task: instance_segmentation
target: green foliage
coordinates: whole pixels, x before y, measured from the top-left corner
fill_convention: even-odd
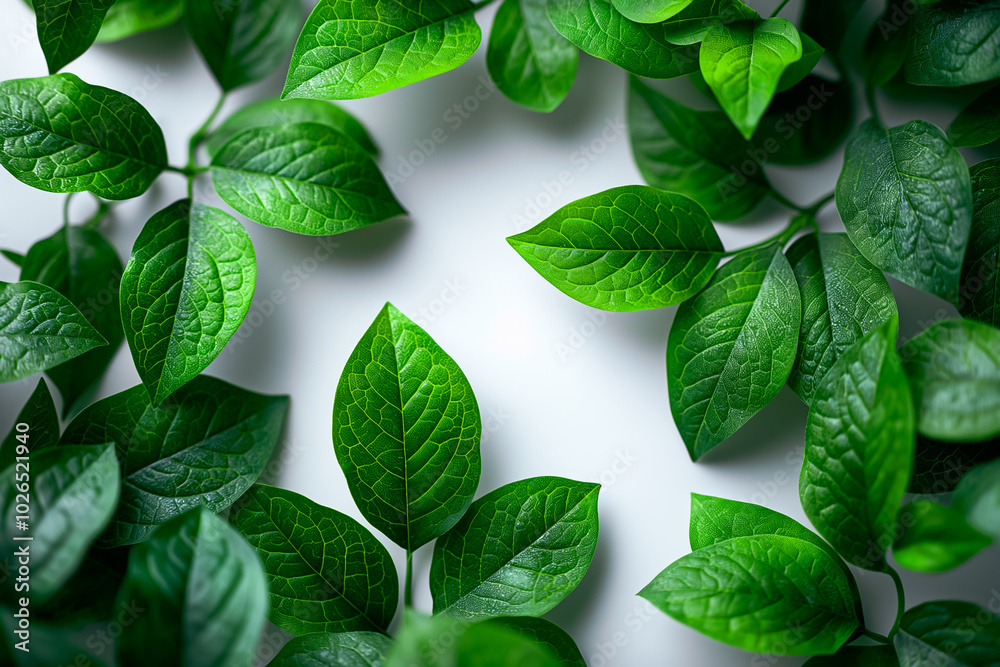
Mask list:
[[[52,396],[44,379],[39,379],[35,389],[19,413],[10,431],[0,444],[0,469],[5,469],[14,464],[18,446],[21,445],[22,450],[38,451],[56,445],[60,436],[60,422]],[[30,430],[27,437],[15,427],[19,424],[25,424]]]
[[[93,44],[109,9],[116,0],[30,0],[36,15],[38,39],[46,59],[50,74],[54,74],[81,55]]]
[[[1000,540],[1000,460],[974,467],[956,486],[953,498],[954,506],[963,513],[969,523],[977,529],[991,536],[996,540]]]
[[[899,520],[905,530],[893,545],[893,554],[897,562],[905,568],[922,572],[941,572],[958,566],[992,543],[991,539],[968,524],[960,511],[925,500],[917,500],[900,509]]]
[[[948,137],[954,146],[961,147],[974,147],[986,145],[1000,138],[1000,88],[992,88],[977,98],[962,110],[948,128]]]
[[[117,0],[111,6],[97,36],[97,42],[113,42],[142,33],[167,27],[177,22],[182,17],[184,9],[184,0]]]
[[[903,615],[899,633],[895,636],[895,645],[901,667],[922,667],[926,665],[940,664],[952,667],[988,667],[996,662],[996,656],[1000,654],[1000,618],[989,611],[969,602],[949,601],[922,603],[910,609]]]
[[[385,635],[374,632],[345,632],[341,633],[312,633],[298,636],[290,640],[269,663],[270,667],[374,667],[382,664],[391,646],[391,640]]]
[[[928,86],[960,86],[981,82],[1000,77],[1000,60],[995,57],[1000,44],[1000,1],[986,0],[978,3],[956,2],[942,2],[921,6],[913,18],[914,24],[909,33],[910,44],[905,66],[906,81],[912,84]]]
[[[972,224],[961,273],[958,307],[963,316],[994,326],[1000,326],[1000,159],[991,159],[976,164],[970,169],[973,204]]]

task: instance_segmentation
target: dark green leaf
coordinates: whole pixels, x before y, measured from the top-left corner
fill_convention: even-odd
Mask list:
[[[0,250],[0,255],[4,256],[7,259],[12,263],[19,267],[22,267],[25,257],[26,256],[11,250]]]
[[[431,77],[458,67],[476,51],[481,41],[481,32],[473,15],[475,7],[469,0],[385,0],[363,4],[347,0],[320,0],[308,18],[295,46],[282,98],[349,99],[372,96]]]
[[[914,463],[914,474],[908,489],[909,492],[919,494],[942,494],[951,492],[967,472],[976,465],[987,462],[1000,457],[1000,438],[974,443],[958,443],[933,440],[918,435]]]
[[[815,391],[806,427],[804,459],[799,481],[800,497],[804,511],[821,535],[850,563],[869,570],[882,570],[885,565],[885,551],[892,543],[899,506],[910,478],[914,448],[914,421],[912,401],[903,368],[894,347],[898,319],[893,319],[863,338],[836,361]]]
[[[989,611],[969,602],[951,601],[926,602],[908,610],[904,615],[894,642],[901,667],[995,667],[1000,653],[1000,618]]]
[[[23,445],[22,452],[34,452],[53,446],[58,443],[60,435],[60,424],[52,396],[44,379],[40,378],[35,389],[17,416],[9,432],[0,445],[0,470],[5,469],[14,463],[18,446]],[[26,424],[27,430],[22,432],[17,429],[17,424]]]
[[[5,665],[17,665],[17,667],[50,667],[54,665],[75,667],[80,664],[90,667],[111,667],[110,644],[97,641],[103,655],[97,655],[94,645],[96,627],[77,624],[67,625],[47,623],[37,618],[30,621],[30,640],[27,652],[19,649],[7,650],[6,644],[12,645],[22,640],[12,634],[18,624],[18,619],[14,617],[14,609],[0,607],[0,616],[2,623],[0,642],[0,662]]]
[[[53,235],[33,245],[29,250],[22,268],[20,279],[38,282],[54,288],[79,308],[85,317],[109,343],[48,371],[49,375],[62,395],[64,413],[70,413],[82,395],[102,377],[122,341],[123,333],[118,302],[118,294],[123,268],[116,250],[98,231],[78,226],[62,227]]]
[[[131,603],[144,610],[122,632],[115,649],[120,667],[149,665],[153,651],[156,664],[190,667],[244,667],[252,662],[267,613],[267,584],[259,560],[237,532],[203,506],[192,509],[161,527],[150,540],[131,549],[127,576],[119,595],[120,602]]]
[[[164,28],[175,23],[183,16],[184,0],[117,0],[110,8],[97,37],[97,42],[110,42],[119,40],[145,32]]]
[[[773,164],[790,165],[812,163],[824,158],[840,146],[850,130],[854,111],[854,99],[851,83],[846,80],[831,82],[814,75],[808,75],[795,86],[776,95],[751,140],[757,149],[748,153],[756,160],[762,160]]]
[[[107,88],[88,84],[69,73],[33,79],[10,80],[0,83],[0,162],[16,178],[33,187],[51,192],[72,192],[89,191],[100,197],[113,200],[134,198],[145,192],[167,164],[166,148],[161,130],[149,113],[132,98]]]
[[[239,212],[258,223],[308,235],[331,235],[366,226],[404,213],[369,154],[357,143],[332,127],[311,122],[248,129],[228,142],[213,158],[211,173],[216,189],[223,200]]]
[[[673,562],[638,594],[673,618],[715,639],[748,651],[777,654],[807,655],[834,652],[851,637],[859,626],[847,579],[836,561],[825,551],[811,542],[779,535],[757,535],[734,538],[705,547]]]
[[[758,13],[739,0],[693,0],[688,6],[662,24],[667,41],[679,45],[690,45],[702,41],[706,33],[713,27],[720,24],[728,24],[738,20],[745,20],[759,18]]]
[[[779,247],[770,246],[740,253],[720,268],[704,290],[679,307],[669,333],[667,349],[667,372],[672,415],[693,461],[698,459],[734,433],[776,396],[788,378],[795,360],[801,316],[800,296],[794,273]]]
[[[268,665],[270,667],[381,667],[393,643],[386,635],[374,632],[345,632],[343,633],[312,633],[296,637],[287,643]]]
[[[788,66],[780,78],[777,89],[779,93],[790,89],[798,84],[808,76],[819,62],[826,51],[808,35],[800,34],[802,49],[802,54],[800,58]]]
[[[958,482],[953,498],[955,508],[962,512],[971,525],[1000,541],[1000,459],[989,463],[975,467]]]
[[[874,87],[886,86],[897,75],[904,65],[909,45],[908,38],[910,18],[902,7],[907,6],[899,2],[892,2],[886,11],[870,30],[863,51],[863,67],[867,85]]]
[[[92,45],[99,32],[105,16],[116,0],[31,0],[36,16],[38,38],[47,62],[50,74],[54,74],[81,55]]]
[[[610,62],[638,76],[662,79],[679,77],[698,70],[698,46],[681,47],[667,41],[663,24],[640,24],[625,18],[612,4],[611,0],[548,0],[548,15],[557,31],[582,50],[590,55]]]
[[[908,569],[923,572],[940,572],[952,569],[963,563],[991,544],[991,539],[968,524],[960,511],[925,500],[919,500],[903,506],[899,512],[899,522],[904,530],[893,546],[893,554],[897,562]]]
[[[948,129],[948,137],[954,146],[967,147],[974,147],[986,145],[1000,139],[1000,87],[994,87],[978,97],[960,112]]]
[[[62,588],[45,603],[35,608],[39,617],[62,624],[106,621],[115,617],[124,608],[116,608],[116,597],[125,575],[127,554],[106,551],[95,547],[91,549],[72,578],[68,580]]]
[[[92,542],[103,530],[113,515],[119,498],[120,478],[114,447],[109,443],[104,445],[55,447],[32,453],[30,462],[18,463],[4,470],[0,482],[0,538],[0,559],[6,572],[16,572],[19,562],[18,547],[30,547],[30,590],[33,602],[43,602],[58,592],[79,566]],[[31,500],[27,532],[19,528],[21,512],[15,509],[26,494]],[[18,536],[31,535],[31,542],[16,541]]]
[[[544,619],[540,618],[521,616],[512,616],[495,618],[483,623],[492,624],[504,627],[531,638],[535,642],[551,652],[559,660],[562,667],[588,667],[579,649],[573,639],[560,627]]]
[[[612,0],[614,8],[629,20],[640,23],[660,23],[677,14],[690,4],[693,0]]]
[[[263,127],[279,127],[287,124],[305,122],[317,123],[331,127],[354,140],[367,152],[375,157],[378,153],[378,149],[365,128],[352,114],[333,104],[317,100],[283,100],[272,98],[249,104],[230,116],[212,132],[205,145],[210,155],[214,155],[234,137],[249,129]]]
[[[355,502],[371,524],[403,548],[412,551],[438,537],[454,526],[470,506],[479,482],[481,465],[479,447],[482,428],[478,405],[468,380],[451,357],[422,329],[390,304],[386,304],[351,354],[337,388],[333,411],[333,445]]]
[[[185,24],[194,42],[224,91],[265,78],[285,62],[287,51],[295,40],[301,17],[300,3],[283,0],[186,0],[184,14]]]
[[[837,184],[836,201],[848,233],[859,250],[876,266],[909,285],[952,301],[957,297],[961,267],[971,224],[972,201],[969,171],[963,158],[950,144],[938,128],[924,121],[916,120],[888,130],[869,118],[854,132],[846,147],[844,167]]]
[[[818,385],[839,357],[865,335],[898,316],[895,300],[883,273],[870,264],[854,246],[844,233],[831,234],[810,234],[799,239],[787,250],[802,296],[803,309],[798,356],[787,383],[809,405]]]
[[[50,287],[34,282],[0,283],[0,382],[11,382],[62,364],[107,342],[70,301]]]
[[[121,282],[121,316],[136,368],[154,404],[158,404],[179,388],[197,376],[212,363],[241,325],[252,301],[256,278],[256,260],[250,237],[240,223],[223,211],[184,199],[174,203],[151,217],[137,238]]]
[[[768,157],[766,151],[758,151],[741,136],[722,112],[693,110],[677,103],[633,77],[631,81],[628,116],[630,137],[635,161],[646,182],[655,187],[683,194],[699,202],[714,220],[734,220],[746,216],[771,190],[760,162]]]
[[[684,196],[645,186],[623,186],[584,198],[564,207],[532,229],[509,238],[508,243],[543,277],[567,295],[589,306],[617,312],[652,309],[677,304],[693,296],[708,283],[723,253],[723,246],[707,214],[698,203]]]
[[[801,26],[803,32],[809,34],[828,51],[838,53],[849,26],[864,3],[864,0],[805,0],[803,7]]]
[[[965,254],[959,289],[958,309],[962,315],[1000,328],[1000,159],[992,159],[975,164],[970,170],[972,189],[973,214],[968,246]]]
[[[910,31],[910,46],[905,68],[906,82],[917,85],[944,86],[959,86],[986,81],[1000,77],[1000,58],[996,57],[1000,44],[1000,0],[986,0],[979,2],[943,2],[920,7],[912,19],[914,23]]]
[[[598,532],[597,502],[600,485],[550,477],[536,477],[505,485],[476,500],[458,524],[435,544],[430,580],[435,612],[460,619],[475,620],[507,615],[539,616],[552,609],[579,584],[588,569],[596,547]]]
[[[894,647],[890,646],[845,646],[831,656],[817,656],[808,660],[802,667],[900,667]]]
[[[214,513],[226,509],[253,484],[264,468],[280,436],[288,408],[288,397],[257,394],[207,376],[201,376],[180,389],[159,407],[151,406],[145,387],[137,386],[97,402],[82,411],[70,424],[63,435],[62,443],[90,444],[114,441],[122,467],[122,499],[114,522],[102,538],[102,546],[109,547],[145,541],[159,525],[198,505],[204,505]]]
[[[547,0],[505,0],[498,11],[491,31],[487,53],[487,66],[491,77],[503,94],[520,105],[536,111],[549,112],[556,109],[570,91],[577,72],[578,49],[559,34],[548,17],[546,9]]]
[[[233,507],[229,520],[257,551],[263,561],[271,592],[270,620],[288,632],[296,634],[323,632],[371,631],[385,632],[395,613],[398,597],[398,582],[394,565],[387,551],[370,532],[350,517],[315,503],[299,494],[257,483]]]

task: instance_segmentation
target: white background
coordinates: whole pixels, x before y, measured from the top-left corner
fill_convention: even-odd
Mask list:
[[[801,658],[755,657],[706,638],[649,608],[635,594],[671,561],[687,553],[688,494],[695,492],[757,502],[805,521],[798,502],[797,479],[806,409],[787,388],[758,416],[698,465],[691,462],[669,414],[664,349],[675,308],[643,313],[605,314],[568,299],[529,268],[504,241],[575,199],[618,185],[641,183],[622,129],[627,75],[610,64],[582,55],[576,86],[560,109],[547,116],[521,109],[496,91],[481,102],[470,96],[486,93],[485,47],[457,71],[377,97],[343,104],[367,124],[382,150],[381,168],[392,173],[440,127],[448,139],[393,188],[410,215],[331,239],[339,245],[327,259],[318,240],[246,222],[258,254],[257,302],[245,327],[207,372],[258,392],[291,394],[292,405],[285,441],[275,459],[272,482],[359,518],[331,446],[331,409],[336,383],[354,345],[387,299],[422,324],[462,367],[474,387],[484,419],[482,494],[508,482],[542,474],[603,482],[600,503],[601,538],[591,570],[579,588],[548,616],[573,634],[590,665],[799,665]],[[89,81],[136,96],[162,125],[173,165],[186,162],[186,141],[217,101],[217,86],[179,26],[120,43],[96,47],[66,69]],[[31,189],[0,170],[0,246],[20,251],[59,228],[64,197]],[[995,548],[945,576],[903,573],[910,604],[941,597],[987,604],[1000,585]],[[4,0],[0,33],[0,80],[46,74],[30,14],[20,0]],[[124,259],[149,215],[186,194],[182,177],[167,173],[144,197],[120,205],[104,229]],[[814,167],[768,169],[778,188],[796,203],[808,204],[832,190],[843,160],[840,152]],[[883,116],[896,124],[920,116],[946,127],[957,109],[977,91],[943,91],[936,103],[881,98]],[[790,212],[768,200],[745,223],[719,225],[728,248],[749,244],[784,226]],[[942,302],[894,283],[905,336],[954,311]],[[871,628],[886,633],[896,605],[889,577],[858,573]],[[139,383],[128,350],[122,346],[96,396],[109,395]],[[0,385],[0,431],[6,432],[37,380]],[[280,92],[283,70],[264,83],[237,91],[224,110]],[[427,577],[431,548],[415,556],[415,605],[430,610]],[[673,81],[662,88],[700,105],[687,81]],[[832,205],[821,219],[831,231],[842,228]],[[198,186],[199,199],[221,206],[206,181]],[[17,281],[18,272],[1,259],[0,281]],[[73,208],[75,222],[91,213],[83,195]],[[548,194],[564,170],[572,181],[560,193]],[[493,8],[479,13],[480,25],[489,28]],[[268,317],[275,292],[285,300]],[[272,625],[267,636],[280,644],[281,634]],[[452,109],[458,103],[470,111],[464,119]],[[385,540],[401,568],[401,551]],[[797,2],[782,13],[795,18]],[[776,3],[753,3],[764,12]]]

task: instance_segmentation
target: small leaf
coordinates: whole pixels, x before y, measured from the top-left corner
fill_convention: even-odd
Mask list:
[[[891,646],[845,646],[831,656],[815,656],[804,663],[803,667],[900,667],[896,654],[895,648]]]
[[[261,224],[308,235],[332,235],[366,226],[405,213],[393,195],[370,155],[354,141],[332,127],[311,122],[305,122],[271,127],[252,128],[236,136],[214,156],[211,171],[214,184],[219,196],[240,213]]]
[[[17,252],[10,250],[5,249],[0,251],[0,255],[4,256],[7,259],[12,263],[19,267],[22,267],[25,257],[25,256]]]
[[[716,25],[731,23],[738,20],[750,20],[759,18],[758,13],[739,0],[693,0],[689,5],[662,24],[666,40],[677,45],[688,45],[695,44],[703,40],[706,33]]]
[[[826,51],[808,35],[800,33],[800,37],[802,48],[802,55],[798,60],[790,64],[781,76],[777,89],[779,93],[789,90],[804,80],[813,70],[819,62]]]
[[[596,547],[598,532],[597,502],[600,485],[550,477],[536,477],[505,485],[476,500],[455,527],[436,542],[431,566],[430,583],[435,613],[466,620],[477,620],[501,616],[539,616],[551,610],[579,584],[588,569]]]
[[[84,53],[93,43],[99,32],[105,16],[116,0],[31,0],[36,16],[38,38],[47,62],[50,74],[54,74]]]
[[[948,128],[948,138],[955,147],[974,147],[983,146],[1000,139],[1000,87],[994,87],[978,97],[963,109]]]
[[[645,186],[623,186],[584,198],[564,207],[532,229],[509,238],[508,243],[543,277],[567,295],[589,306],[619,312],[652,309],[677,304],[693,296],[707,284],[723,254],[723,246],[708,216],[700,205],[686,197]]]
[[[398,597],[398,581],[393,563],[386,549],[360,524],[344,514],[319,505],[296,493],[257,483],[232,509],[230,521],[247,539],[262,559],[269,583],[271,601],[270,620],[292,634],[362,631],[385,632],[395,613]]]
[[[957,297],[960,271],[971,224],[972,202],[969,173],[964,158],[948,143],[940,129],[919,119],[888,130],[869,119],[856,129],[846,147],[844,167],[837,182],[836,202],[851,240],[873,264],[906,284],[950,300]]]
[[[251,304],[256,280],[256,260],[250,237],[240,223],[223,211],[184,199],[174,203],[151,217],[137,238],[121,283],[121,316],[136,368],[154,404],[158,404],[179,388],[196,377],[212,363],[241,325]]]
[[[12,284],[0,282],[0,382],[11,382],[57,366],[108,343],[70,301],[53,289],[40,283],[22,282]]]
[[[669,616],[715,639],[748,651],[777,654],[808,655],[834,652],[852,636],[859,626],[846,577],[834,559],[813,543],[790,537],[774,535],[758,535],[734,538],[705,547],[674,562],[653,579],[639,594]]]
[[[28,185],[45,191],[62,193],[88,191],[100,197],[113,200],[129,199],[143,194],[167,165],[166,148],[162,132],[148,112],[132,98],[110,89],[88,84],[71,74],[59,74],[42,78],[11,80],[0,83],[0,163],[16,178]]]
[[[548,14],[552,23],[560,34],[589,55],[608,61],[638,76],[661,79],[680,77],[698,70],[697,46],[683,48],[666,40],[664,24],[642,24],[626,19],[612,4],[612,0],[548,0]]]
[[[951,601],[924,602],[906,611],[894,641],[901,667],[923,667],[931,665],[940,665],[950,667],[991,667],[996,664],[996,656],[1000,654],[1000,618],[989,611],[969,602]]]
[[[578,60],[578,49],[559,34],[547,16],[547,0],[505,0],[498,11],[491,31],[486,58],[490,76],[504,95],[521,105],[536,111],[549,112],[557,108],[569,92],[576,76]]]
[[[60,424],[52,396],[44,379],[40,378],[35,389],[19,413],[12,426],[10,431],[0,444],[0,471],[14,464],[19,444],[23,447],[23,451],[36,452],[57,445],[60,435]],[[26,425],[27,431],[17,429],[18,424]],[[26,435],[26,438],[18,439],[18,435]]]
[[[780,248],[771,246],[742,252],[720,268],[704,290],[679,307],[668,336],[667,369],[671,412],[692,459],[697,460],[734,433],[777,395],[789,376],[796,354],[801,314],[800,294],[793,272]]]
[[[614,8],[631,21],[642,23],[660,23],[677,14],[690,4],[693,0],[612,0]]]
[[[521,616],[510,616],[491,619],[482,623],[501,626],[514,631],[530,638],[537,644],[548,650],[559,660],[562,667],[588,667],[577,645],[567,632],[550,621],[540,618]]]
[[[838,358],[864,336],[898,317],[895,299],[883,273],[870,264],[854,246],[844,233],[832,234],[810,234],[799,239],[788,249],[788,255],[802,295],[803,308],[798,355],[787,384],[809,405],[817,387]]]
[[[482,35],[473,15],[475,7],[469,0],[381,0],[376,3],[361,4],[348,0],[320,0],[308,18],[295,46],[282,98],[351,99],[372,96],[428,78],[459,67],[478,49]]]
[[[32,443],[30,482],[27,464],[7,467],[0,480],[0,516],[2,520],[0,558],[9,573],[17,571],[19,559],[17,547],[30,545],[30,588],[33,604],[43,602],[60,591],[82,562],[90,545],[101,532],[114,514],[120,491],[120,477],[114,447],[110,444],[95,446],[64,446],[35,451]],[[29,519],[31,542],[17,542],[14,538],[27,534],[18,529],[15,518],[23,512],[15,511],[22,495],[22,487],[30,489],[31,510]]]
[[[69,425],[63,435],[61,442],[87,444],[114,442],[122,469],[122,497],[115,520],[102,537],[101,546],[110,547],[141,542],[149,538],[157,527],[193,507],[203,505],[213,512],[220,512],[227,508],[253,484],[264,469],[280,436],[288,409],[288,397],[257,394],[207,376],[201,376],[179,390],[160,406],[151,405],[145,387],[138,386],[96,402],[81,412]]]
[[[912,401],[903,368],[894,348],[897,320],[893,319],[863,338],[837,360],[816,389],[807,420],[804,459],[799,481],[800,497],[804,511],[818,531],[848,562],[864,569],[879,571],[885,568],[885,551],[892,542],[899,506],[910,478],[914,448],[914,422]]]
[[[991,159],[976,164],[970,169],[973,210],[968,246],[965,253],[959,288],[958,309],[963,316],[1000,328],[1000,159]]]
[[[899,510],[899,522],[905,529],[893,547],[893,555],[899,564],[911,570],[922,572],[940,572],[952,569],[965,562],[991,543],[991,539],[968,524],[958,510],[925,500],[919,500],[908,504]]]
[[[117,0],[110,8],[97,36],[96,42],[113,42],[142,33],[167,27],[177,22],[183,16],[184,0]]]
[[[403,548],[412,551],[447,532],[469,508],[478,486],[481,466],[479,447],[482,428],[478,404],[469,382],[453,359],[422,329],[390,304],[386,304],[351,354],[337,388],[333,411],[333,446],[357,506],[372,525]]]
[[[163,525],[149,541],[130,550],[127,576],[119,594],[120,604],[131,604],[142,610],[122,632],[116,644],[118,664],[124,667],[150,664],[152,650],[157,664],[191,667],[243,667],[251,663],[267,614],[267,594],[266,581],[259,560],[238,533],[204,507],[196,507]]]
[[[301,8],[297,3],[284,0],[186,0],[184,14],[185,24],[195,44],[224,91],[229,91],[245,84],[264,79],[285,62],[287,52],[295,39],[301,16]]]
[[[964,476],[955,489],[953,499],[954,507],[962,512],[972,526],[1000,541],[1000,458],[990,463],[977,466]]]
[[[987,0],[974,3],[940,3],[919,7],[912,19],[913,23],[910,32],[910,45],[905,68],[906,81],[911,84],[933,86],[959,86],[986,81],[1000,77],[1000,60],[996,56],[1000,43],[1000,0]]]
[[[783,74],[788,66],[803,58],[802,39],[792,23],[782,18],[772,18],[761,22],[743,21],[714,27],[705,35],[700,52],[700,71],[729,117],[747,140],[751,137],[775,94]]]
[[[344,632],[342,633],[311,633],[292,638],[279,652],[268,665],[272,667],[381,667],[392,645],[392,640],[383,634],[374,632]]]
[[[828,51],[836,53],[840,52],[844,38],[854,18],[864,4],[864,0],[841,0],[833,3],[828,0],[804,0],[801,27],[802,31],[809,34]]]

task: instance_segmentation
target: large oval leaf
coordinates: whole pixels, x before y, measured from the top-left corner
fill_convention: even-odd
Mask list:
[[[35,11],[38,38],[51,74],[55,73],[84,53],[92,45],[100,30],[105,17],[115,0],[31,0],[31,4]]]
[[[918,500],[904,506],[899,513],[900,523],[905,529],[893,546],[893,556],[899,564],[911,570],[922,572],[940,572],[952,569],[965,562],[992,543],[992,539],[967,523],[963,515],[959,510],[926,500]]]
[[[179,388],[197,376],[211,364],[240,326],[251,304],[256,280],[256,259],[250,237],[240,223],[223,211],[184,199],[174,203],[151,217],[136,240],[121,283],[121,316],[136,368],[154,403],[158,404]]]
[[[110,89],[88,84],[71,74],[60,74],[41,78],[12,80],[0,83],[0,163],[16,178],[33,187],[52,192],[74,192],[89,191],[105,199],[122,200],[136,197],[144,193],[167,165],[166,148],[162,132],[148,112],[132,98]]]
[[[703,291],[679,307],[668,336],[667,367],[671,412],[693,461],[698,459],[734,433],[778,394],[788,377],[795,359],[801,315],[800,295],[793,272],[780,248],[770,246],[740,253],[721,267]]]
[[[115,443],[122,468],[122,498],[115,520],[102,537],[102,546],[109,547],[140,542],[148,538],[159,525],[198,505],[204,505],[214,512],[225,510],[254,483],[264,468],[280,436],[288,408],[288,397],[256,394],[207,376],[201,376],[179,390],[160,406],[151,405],[145,387],[137,386],[97,402],[80,413],[69,425],[63,435],[62,443],[76,444]]]
[[[964,159],[950,144],[938,128],[919,119],[888,130],[870,118],[854,132],[846,147],[844,166],[836,186],[836,202],[849,236],[862,253],[876,266],[905,283],[949,300],[957,298],[960,272],[971,225],[972,202],[969,172]]]
[[[351,354],[337,388],[333,411],[333,445],[357,506],[370,523],[403,548],[412,551],[443,534],[458,521],[472,502],[479,480],[481,465],[479,447],[482,428],[478,405],[473,390],[459,367],[424,330],[387,303]]]
[[[930,665],[940,665],[946,667],[994,667],[1000,651],[1000,618],[989,611],[969,602],[951,601],[924,602],[906,611],[904,615],[894,642],[901,667],[926,667]]]
[[[475,52],[481,41],[481,32],[473,15],[476,6],[468,0],[381,0],[375,3],[360,3],[349,0],[320,0],[308,18],[295,46],[282,98],[351,99],[372,96],[434,76],[460,66]]]
[[[310,633],[293,638],[285,645],[268,665],[272,667],[381,667],[392,645],[392,640],[384,634],[373,632],[344,632],[342,633]]]
[[[1000,0],[985,0],[980,2],[952,2],[920,4],[913,19],[914,23],[910,31],[911,42],[905,68],[906,81],[912,84],[935,86],[959,86],[986,81],[1000,77],[1000,60],[996,57],[1000,44]]]
[[[320,505],[296,493],[257,483],[233,506],[229,519],[261,556],[268,579],[271,596],[270,620],[281,628],[296,635],[319,632],[386,631],[395,613],[398,599],[398,582],[394,565],[387,551],[370,532],[350,517]]]
[[[540,616],[553,608],[580,583],[588,568],[596,548],[598,533],[597,502],[600,485],[550,477],[537,477],[505,485],[475,501],[460,522],[435,544],[430,580],[435,612],[460,619],[475,620],[507,615]]]
[[[584,198],[564,207],[532,229],[509,238],[508,243],[543,277],[567,295],[589,306],[617,312],[651,309],[677,304],[694,295],[707,284],[723,254],[723,246],[708,216],[700,205],[684,196],[644,186],[623,186]]]
[[[957,307],[962,315],[996,327],[1000,326],[1000,159],[992,159],[975,164],[970,170],[973,200],[972,224],[962,269]]]

